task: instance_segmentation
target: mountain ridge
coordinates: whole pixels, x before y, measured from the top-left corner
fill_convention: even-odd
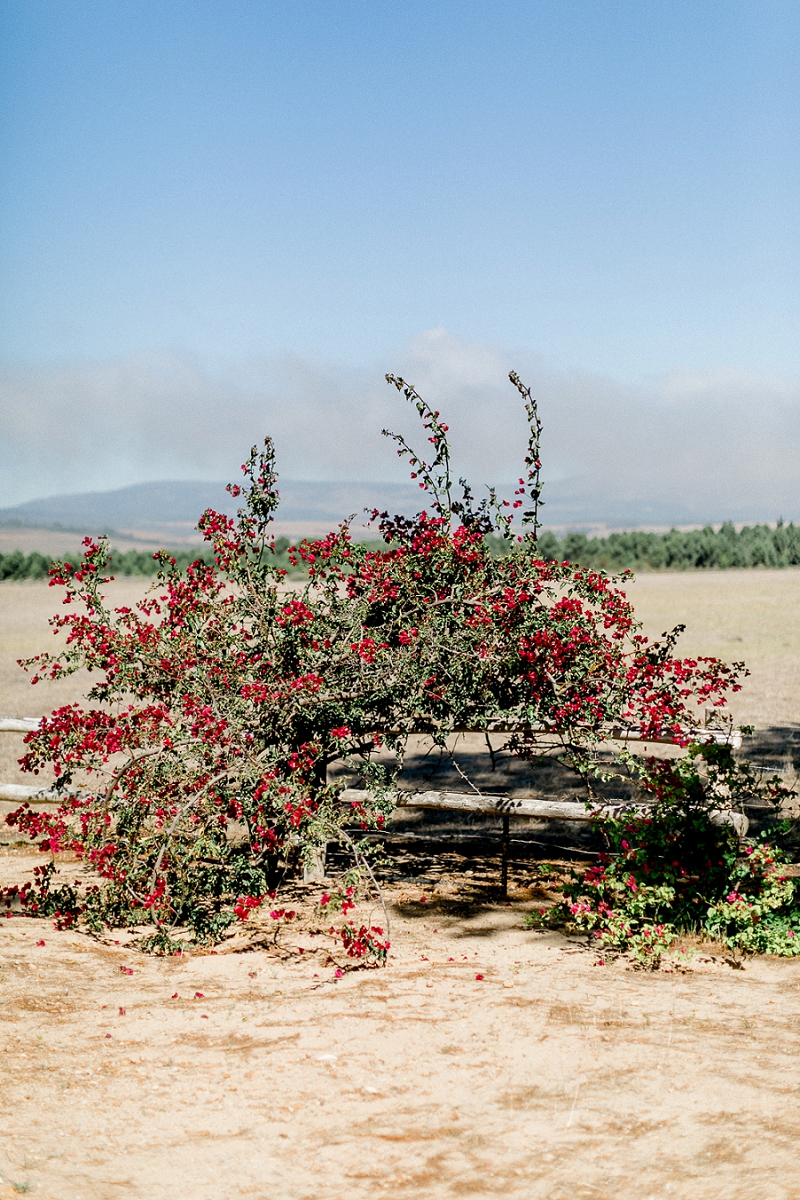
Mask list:
[[[241,503],[230,496],[221,482],[192,480],[160,480],[103,491],[52,495],[0,509],[0,528],[48,529],[87,534],[146,534],[188,536],[207,507],[233,514]],[[729,520],[739,523],[772,522],[778,514],[726,509],[713,513],[697,512],[677,498],[670,500],[633,496],[626,498],[599,494],[587,479],[552,481],[546,484],[541,515],[546,528],[583,530],[704,525]],[[282,479],[277,484],[281,499],[275,522],[286,532],[294,525],[302,535],[318,528],[331,527],[355,513],[354,529],[363,529],[366,523],[365,509],[414,514],[424,505],[424,498],[414,484],[361,481],[309,481]]]

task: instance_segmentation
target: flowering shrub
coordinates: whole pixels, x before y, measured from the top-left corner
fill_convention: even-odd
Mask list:
[[[65,929],[73,924],[80,909],[79,892],[75,886],[64,884],[56,888],[52,888],[52,878],[55,871],[55,863],[50,861],[33,868],[34,879],[19,886],[15,885],[0,890],[0,901],[7,909],[6,915],[11,916],[14,910],[31,917],[53,917],[56,928]]]
[[[598,947],[632,954],[638,961],[655,966],[681,931],[705,934],[743,952],[800,953],[800,903],[794,883],[780,874],[781,852],[767,845],[748,847],[740,859],[738,838],[729,824],[715,824],[714,815],[747,799],[767,800],[776,807],[790,794],[778,777],[762,780],[747,763],[737,763],[729,746],[695,745],[681,761],[629,758],[630,765],[638,774],[643,791],[653,799],[652,807],[604,822],[602,826],[610,851],[566,888],[563,905],[538,917],[585,932]]]
[[[454,727],[484,728],[497,717],[520,725],[511,747],[521,756],[538,754],[533,728],[546,727],[577,766],[587,765],[611,724],[649,736],[669,735],[685,744],[697,705],[721,705],[741,671],[712,659],[678,659],[671,640],[648,643],[618,582],[600,572],[542,558],[537,543],[540,496],[539,419],[530,393],[513,374],[531,424],[524,471],[511,502],[492,492],[478,503],[465,481],[453,487],[446,425],[404,380],[386,377],[417,410],[432,450],[426,459],[393,434],[427,505],[413,518],[371,513],[383,540],[378,550],[352,541],[348,521],[326,536],[291,548],[290,563],[307,569],[307,580],[288,592],[270,526],[279,501],[271,440],[243,464],[244,482],[228,489],[243,502],[235,519],[210,510],[199,521],[214,562],[197,560],[182,573],[168,554],[160,553],[158,582],[136,607],[110,608],[104,594],[109,555],[106,543],[87,540],[81,562],[54,567],[50,585],[64,588],[66,610],[51,623],[66,634],[66,650],[27,661],[35,682],[85,669],[94,677],[85,705],[65,704],[26,736],[25,770],[52,766],[64,796],[55,815],[22,807],[8,819],[50,853],[71,849],[95,870],[99,883],[76,901],[75,914],[88,924],[150,925],[149,947],[169,951],[181,937],[213,942],[231,923],[253,914],[294,864],[311,860],[317,847],[332,839],[348,848],[355,862],[354,893],[374,886],[364,834],[380,829],[391,810],[392,771],[374,760],[383,745],[399,767],[408,733],[427,728],[441,744]],[[370,784],[370,801],[346,806],[325,775],[334,762],[344,763]],[[347,953],[385,957],[384,927],[347,925],[339,932]],[[499,556],[489,550],[490,535],[502,537],[507,553]]]
[[[730,876],[730,891],[708,908],[704,925],[709,934],[730,947],[753,953],[766,953],[790,956],[800,954],[800,899],[795,882],[782,874],[783,855],[778,848],[766,843],[747,848],[744,860],[736,865]]]

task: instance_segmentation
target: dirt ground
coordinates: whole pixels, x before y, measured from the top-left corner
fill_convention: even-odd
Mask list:
[[[301,930],[286,945],[306,951],[284,959],[264,946],[235,954],[235,941],[212,953],[159,961],[125,946],[53,929],[51,922],[16,919],[3,922],[0,1023],[3,1047],[0,1197],[27,1192],[54,1200],[161,1199],[347,1200],[379,1194],[400,1197],[504,1196],[528,1200],[685,1198],[689,1200],[788,1200],[799,1195],[796,1142],[800,1132],[800,963],[761,959],[735,966],[702,946],[691,962],[650,974],[607,962],[557,934],[526,931],[524,918],[537,898],[529,870],[515,881],[508,904],[492,899],[492,863],[466,879],[454,859],[446,871],[389,883],[394,953],[388,968],[336,976],[316,938]],[[30,855],[5,851],[0,870],[7,881],[32,865]]]
[[[525,916],[549,894],[536,860],[515,863],[509,902],[497,897],[497,860],[425,853],[400,854],[384,880],[391,919],[392,956],[387,968],[336,975],[326,937],[314,933],[309,890],[297,884],[288,900],[302,916],[284,951],[272,948],[258,920],[210,953],[163,960],[145,957],[117,934],[98,940],[27,918],[0,921],[0,1102],[5,1119],[0,1148],[0,1198],[27,1193],[54,1200],[161,1199],[349,1200],[384,1195],[420,1199],[502,1195],[517,1200],[696,1198],[700,1200],[795,1200],[800,1194],[795,1145],[800,1132],[800,962],[761,958],[738,963],[713,946],[690,945],[652,974],[600,959],[580,942],[526,929]],[[800,718],[800,571],[643,576],[631,590],[651,634],[685,620],[687,650],[748,659],[753,671],[736,716],[776,732],[775,753],[791,756]],[[76,696],[76,680],[30,690],[15,677],[12,660],[47,644],[54,594],[36,583],[0,585],[0,715],[35,715]],[[27,847],[0,850],[0,887],[28,878],[36,860]],[[1,734],[0,781],[11,782],[19,738]],[[120,601],[142,587],[139,581],[120,582]],[[78,874],[78,865],[62,861],[60,872]]]

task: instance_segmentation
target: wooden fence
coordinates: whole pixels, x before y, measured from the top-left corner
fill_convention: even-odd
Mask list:
[[[507,895],[510,854],[510,823],[512,818],[588,823],[599,821],[624,812],[643,811],[648,805],[615,800],[593,806],[579,801],[550,801],[529,797],[512,797],[502,793],[397,790],[393,795],[398,808],[412,808],[494,815],[501,819],[500,849],[501,853],[500,891],[503,896]],[[0,783],[0,801],[44,805],[57,804],[64,794],[40,787]],[[741,747],[741,735],[738,730],[703,727],[681,730],[681,737],[697,742],[712,742]],[[547,736],[551,731],[546,727],[499,721],[488,721],[486,728],[455,728],[452,733],[520,733]],[[732,826],[740,839],[746,836],[749,822],[742,812],[721,809],[710,814],[713,822]],[[0,717],[0,733],[26,733],[37,729],[40,718]],[[677,744],[675,738],[645,738],[618,727],[611,727],[607,733],[607,741]],[[324,879],[326,849],[322,847],[305,874],[306,883]],[[371,798],[367,790],[347,788],[340,793],[343,803],[365,802]],[[430,734],[436,731],[432,725],[415,724],[407,728],[395,730],[398,734]]]

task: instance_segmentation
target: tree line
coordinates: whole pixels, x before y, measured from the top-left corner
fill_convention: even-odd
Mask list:
[[[54,563],[60,561],[37,552],[25,555],[19,549],[7,554],[0,554],[0,581],[39,580],[47,578]],[[158,562],[152,551],[134,550],[122,551],[113,548],[109,553],[109,574],[116,576],[131,576],[154,577],[158,570]],[[184,572],[189,565],[199,559],[209,565],[213,562],[213,553],[208,549],[173,550],[169,552],[179,571]],[[289,559],[287,552],[291,543],[285,536],[275,539],[275,565],[292,573],[296,573]],[[72,557],[73,564],[81,560],[81,552]]]
[[[717,530],[711,526],[685,531],[673,529],[665,533],[655,533],[638,530],[612,533],[604,537],[590,537],[574,530],[559,538],[550,530],[539,535],[539,546],[544,558],[560,562],[569,561],[584,566],[615,572],[628,568],[635,570],[669,570],[773,567],[778,568],[800,565],[800,526],[779,521],[776,527],[763,524],[743,527],[739,532],[730,521]]]
[[[4,555],[0,553],[0,580],[29,580],[46,579],[55,560],[50,557],[37,552],[25,555],[19,549]],[[154,576],[157,572],[158,565],[151,552],[131,549],[127,551],[111,550],[110,555],[109,572],[117,576],[122,575]],[[178,566],[183,572],[188,565],[199,557],[208,559],[208,552],[200,553],[196,550],[181,550],[171,552]],[[77,553],[74,557],[75,564],[81,560],[81,554]]]
[[[686,531],[673,529],[666,533],[652,533],[639,530],[612,533],[603,538],[572,531],[560,538],[547,529],[538,536],[543,559],[560,562],[567,561],[612,572],[624,570],[669,570],[771,567],[776,568],[800,565],[800,525],[779,521],[776,527],[763,524],[743,527],[739,532],[730,521],[717,530],[710,526]],[[37,552],[26,555],[16,550],[6,555],[0,554],[0,580],[46,579],[54,560]],[[109,571],[116,576],[154,576],[159,566],[150,551],[111,550]],[[288,557],[289,539],[281,537],[275,541],[276,565],[293,574],[306,574],[305,570],[294,567]],[[210,563],[209,551],[179,550],[171,553],[181,571],[198,558]],[[506,545],[501,537],[489,538],[491,549],[502,555]]]

